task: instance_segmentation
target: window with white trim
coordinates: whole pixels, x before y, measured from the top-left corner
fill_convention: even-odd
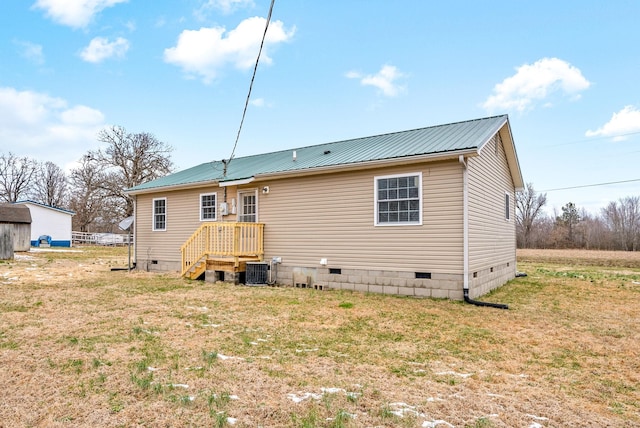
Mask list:
[[[167,224],[167,202],[166,198],[160,198],[156,199],[153,199],[153,231],[165,231]]]
[[[412,173],[414,174],[392,175],[375,177],[375,225],[422,225],[422,193],[421,189],[422,177],[422,173]]]
[[[205,194],[200,194],[200,221],[216,221],[217,217],[216,205],[217,203],[217,193],[209,193]]]
[[[509,193],[505,193],[505,220],[509,221],[510,219],[510,213],[511,209],[510,204],[510,195]]]

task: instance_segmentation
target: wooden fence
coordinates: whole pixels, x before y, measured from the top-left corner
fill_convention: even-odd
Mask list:
[[[129,244],[129,234],[101,233],[82,232],[72,231],[72,244],[91,245],[114,246],[124,246]],[[133,236],[131,236],[132,243],[133,245]]]

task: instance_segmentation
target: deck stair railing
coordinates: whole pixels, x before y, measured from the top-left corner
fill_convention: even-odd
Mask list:
[[[181,247],[182,263],[182,272],[183,276],[194,270],[199,265],[206,264],[206,260],[213,257],[230,260],[237,267],[242,257],[256,258],[262,260],[264,253],[263,239],[264,223],[234,222],[210,222],[203,223]]]

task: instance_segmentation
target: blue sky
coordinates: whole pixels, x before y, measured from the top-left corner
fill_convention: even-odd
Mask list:
[[[466,120],[499,114],[509,114],[524,179],[548,194],[548,213],[569,202],[593,212],[622,197],[640,195],[640,4],[637,0],[529,1],[408,1],[359,0],[343,1],[277,0],[242,132],[235,155],[240,156]],[[23,155],[69,168],[88,150],[99,148],[95,134],[107,125],[119,125],[131,132],[149,132],[174,147],[172,158],[178,170],[231,156],[270,2],[263,0],[3,0],[0,21],[0,151]]]

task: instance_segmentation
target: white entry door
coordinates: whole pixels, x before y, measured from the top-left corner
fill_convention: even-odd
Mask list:
[[[257,199],[257,190],[252,190],[250,191],[245,191],[239,192],[239,209],[238,222],[258,222],[257,216],[258,212]]]

